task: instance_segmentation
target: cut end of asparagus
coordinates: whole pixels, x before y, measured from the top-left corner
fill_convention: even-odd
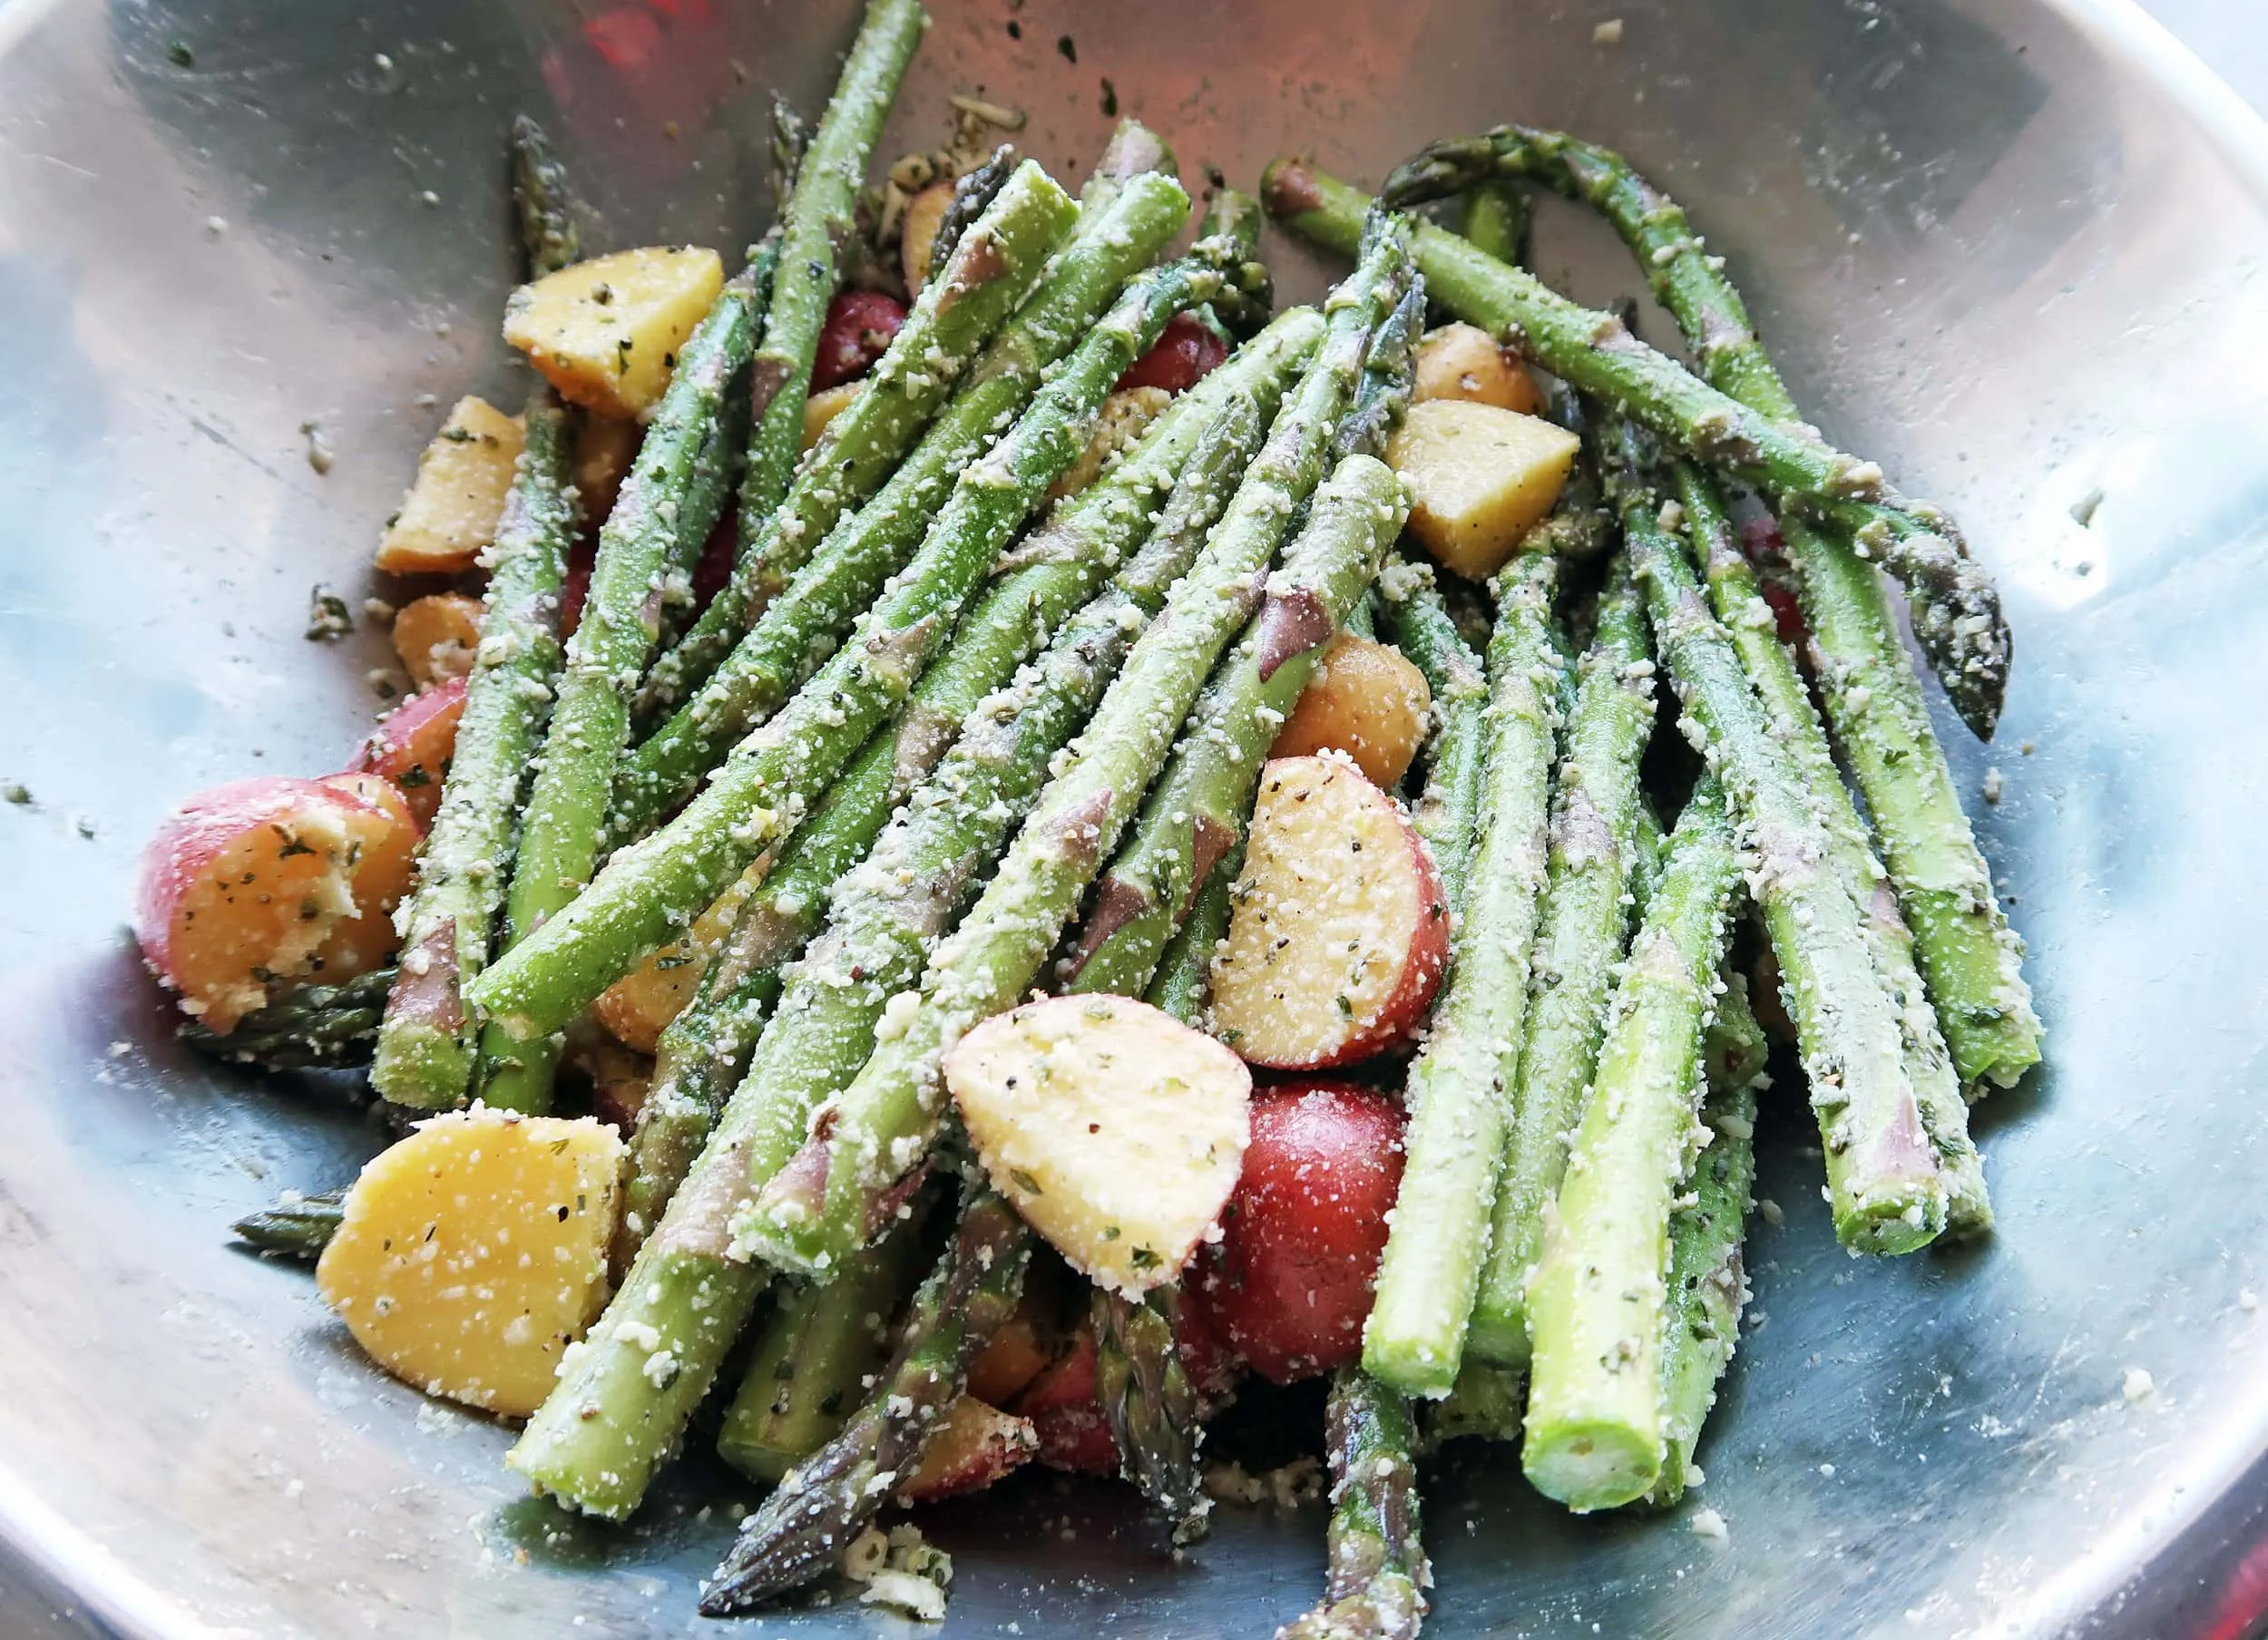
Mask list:
[[[1559,1420],[1549,1431],[1539,1431],[1531,1420],[1521,1452],[1525,1476],[1540,1490],[1579,1514],[1627,1504],[1648,1494],[1658,1479],[1664,1453],[1661,1441],[1643,1441],[1624,1419]]]

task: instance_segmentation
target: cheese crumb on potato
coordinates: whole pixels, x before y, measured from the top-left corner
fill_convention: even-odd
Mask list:
[[[425,1391],[512,1418],[531,1415],[551,1390],[562,1353],[594,1321],[607,1298],[607,1248],[614,1228],[622,1146],[612,1129],[590,1118],[528,1118],[477,1107],[427,1121],[368,1163],[345,1199],[342,1224],[317,1265],[318,1286],[363,1348],[386,1371]]]

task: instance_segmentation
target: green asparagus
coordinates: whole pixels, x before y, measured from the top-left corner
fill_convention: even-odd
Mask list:
[[[1781,521],[1811,639],[1820,658],[1828,715],[1873,817],[1940,1020],[1964,1083],[2010,1086],[2039,1058],[2040,1028],[2020,974],[2020,949],[2005,922],[1957,796],[1882,585],[1872,565],[1794,514]],[[1720,259],[1707,254],[1679,208],[1611,152],[1547,133],[1513,133],[1514,154],[1533,156],[1540,177],[1594,203],[1625,238],[1688,338],[1711,385],[1765,416],[1794,422],[1797,408],[1755,332]]]
[[[1423,1591],[1432,1586],[1429,1564],[1422,1548],[1410,1409],[1402,1396],[1356,1367],[1341,1367],[1331,1386],[1326,1440],[1333,1478],[1325,1594],[1320,1606],[1278,1631],[1276,1640],[1415,1640],[1428,1606]]]
[[[1232,892],[1243,864],[1242,848],[1231,848],[1199,887],[1188,914],[1163,950],[1144,999],[1186,1023],[1197,1020],[1209,999],[1211,966],[1220,942],[1226,936],[1233,909]]]
[[[1459,233],[1493,259],[1515,267],[1528,267],[1528,253],[1532,225],[1530,210],[1526,197],[1509,182],[1491,179],[1477,181],[1464,191]]]
[[[1168,1518],[1171,1541],[1179,1549],[1205,1538],[1211,1502],[1203,1494],[1197,1459],[1203,1434],[1197,1394],[1186,1373],[1176,1340],[1179,1293],[1168,1286],[1139,1299],[1096,1290],[1090,1305],[1097,1339],[1097,1395],[1121,1456],[1122,1475]]]
[[[552,153],[546,135],[535,120],[523,113],[515,118],[511,132],[512,188],[521,244],[531,278],[540,278],[579,260],[580,237],[573,212],[573,198],[565,170]]]
[[[288,992],[240,1019],[230,1033],[222,1037],[198,1020],[186,1020],[177,1027],[176,1036],[197,1050],[217,1059],[272,1070],[358,1068],[370,1062],[389,990],[398,971],[389,966],[331,986],[310,986]]]
[[[239,1238],[266,1255],[311,1263],[318,1260],[343,1220],[344,1190],[311,1194],[288,1192],[270,1206],[238,1221],[231,1226]]]
[[[1529,1320],[1524,1294],[1529,1271],[1542,1249],[1548,1205],[1559,1191],[1570,1137],[1581,1123],[1606,1024],[1610,991],[1630,933],[1627,904],[1639,801],[1639,760],[1655,724],[1652,670],[1641,600],[1626,568],[1618,564],[1600,601],[1597,637],[1580,662],[1553,794],[1548,883],[1540,912],[1533,971],[1488,1254],[1469,1327],[1467,1352],[1499,1365],[1520,1366],[1528,1358]]]
[[[1627,423],[1615,431],[1608,479],[1622,516],[1626,545],[1647,597],[1657,648],[1670,669],[1694,738],[1725,781],[1746,849],[1757,857],[1751,879],[1778,959],[1821,1128],[1837,1236],[1854,1251],[1908,1253],[1931,1241],[1946,1225],[1947,1187],[1906,1072],[1900,1027],[1866,943],[1862,913],[1833,865],[1831,844],[1794,756],[1776,737],[1728,637],[1711,615],[1676,530],[1683,510],[1665,504],[1651,478],[1653,452],[1644,434]]]
[[[726,1616],[821,1576],[917,1466],[924,1449],[965,1385],[968,1368],[1018,1302],[1032,1244],[1031,1234],[1002,1197],[987,1189],[976,1191],[963,1211],[954,1242],[914,1296],[897,1358],[839,1434],[793,1469],[746,1523],[720,1567],[704,1588],[700,1608],[706,1616]]]
[[[445,1108],[462,1100],[473,1080],[476,1034],[463,1004],[463,986],[481,971],[496,942],[497,921],[515,851],[519,804],[549,711],[549,690],[560,673],[559,597],[578,518],[566,419],[548,387],[536,387],[523,415],[526,445],[487,560],[491,572],[477,649],[442,798],[421,857],[415,888],[397,917],[404,950],[376,1045],[371,1083],[387,1099],[414,1108]],[[493,1085],[487,1091],[496,1101],[539,1108],[543,1103],[523,1082],[524,1098]],[[530,899],[516,901],[513,926],[525,927]]]
[[[1557,565],[1549,557],[1517,558],[1498,578],[1499,615],[1488,658],[1490,746],[1461,919],[1452,948],[1452,965],[1425,1044],[1408,1072],[1404,1173],[1364,1334],[1364,1365],[1368,1373],[1405,1394],[1443,1397],[1457,1383],[1467,1324],[1481,1276],[1510,1112],[1505,1091],[1515,1069],[1526,1008],[1530,951],[1549,857],[1548,794],[1556,739],[1561,665],[1549,628]]]
[[[1742,1244],[1755,1175],[1754,1128],[1766,1053],[1765,1040],[1747,1003],[1745,985],[1736,975],[1727,978],[1703,1046],[1707,1091],[1699,1119],[1712,1137],[1694,1158],[1682,1184],[1669,1229],[1668,1308],[1664,1321],[1663,1425],[1666,1449],[1650,1502],[1672,1504],[1701,1477],[1692,1459],[1700,1434],[1736,1344],[1740,1312],[1747,1295]]]
[[[1452,914],[1462,915],[1472,843],[1477,830],[1488,747],[1486,678],[1479,658],[1464,641],[1433,583],[1430,564],[1397,558],[1380,577],[1384,633],[1423,674],[1432,702],[1433,723],[1426,749],[1426,782],[1413,806],[1413,823],[1430,850]]]
[[[1947,1179],[1949,1225],[1965,1235],[1989,1229],[1992,1217],[1982,1163],[1970,1137],[1959,1078],[1914,963],[1913,939],[1838,769],[1804,680],[1777,634],[1775,617],[1759,591],[1720,493],[1706,474],[1687,462],[1676,469],[1680,501],[1715,612],[1736,650],[1765,710],[1774,735],[1794,757],[1826,831],[1833,861],[1854,903],[1859,906],[1873,965],[1899,1022],[1905,1065],[1924,1124]]]
[[[1932,507],[1905,500],[1892,490],[1878,465],[1835,451],[1813,430],[1751,408],[1707,385],[1635,337],[1617,317],[1583,308],[1443,229],[1420,225],[1416,254],[1435,300],[1500,337],[1514,337],[1546,369],[1779,499],[1781,505],[1829,523],[1901,574],[1931,637],[1931,658],[1962,715],[1981,737],[1989,737],[2005,687],[2010,646],[1992,583],[1968,556],[1953,522]],[[1368,198],[1297,161],[1278,160],[1267,169],[1263,193],[1271,211],[1305,237],[1344,253],[1355,241]]]
[[[616,835],[634,838],[657,816],[692,790],[729,746],[770,715],[844,638],[857,613],[916,547],[957,479],[1031,401],[1045,372],[1182,226],[1188,198],[1171,179],[1151,172],[1130,181],[1093,230],[1082,233],[1056,258],[1039,287],[993,340],[919,444],[870,503],[839,526],[770,605],[696,697],[626,759],[616,782]]]
[[[1716,779],[1703,778],[1672,833],[1664,875],[1634,942],[1598,1060],[1596,1087],[1572,1137],[1564,1178],[1526,1297],[1534,1349],[1521,1461],[1537,1489],[1579,1512],[1632,1502],[1656,1487],[1667,1449],[1664,1421],[1670,1226],[1676,1196],[1696,1145],[1703,1041],[1725,946],[1726,912],[1739,876],[1731,825]]]
[[[939,1113],[940,1064],[947,1045],[977,1021],[1011,1005],[1031,982],[1162,760],[1210,662],[1250,603],[1233,591],[1249,587],[1277,541],[1355,372],[1353,361],[1377,315],[1360,294],[1343,301],[1319,353],[1195,567],[1126,662],[1090,723],[1081,753],[1048,786],[975,908],[934,955],[903,1030],[883,1044],[838,1101],[831,1131],[813,1165],[773,1180],[743,1232],[787,1266],[816,1274],[837,1268],[867,1239],[898,1180],[920,1159]],[[1323,640],[1375,572],[1382,528],[1398,529],[1405,508],[1399,481],[1374,459],[1352,456],[1317,495],[1309,527],[1253,620],[1286,658]],[[1364,268],[1389,275],[1399,252],[1399,236],[1387,232]]]

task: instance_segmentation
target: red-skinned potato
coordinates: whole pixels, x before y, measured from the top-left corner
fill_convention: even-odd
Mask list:
[[[1403,1112],[1375,1090],[1318,1081],[1276,1086],[1255,1095],[1252,1140],[1236,1194],[1223,1219],[1223,1241],[1202,1255],[1183,1313],[1205,1314],[1256,1372],[1278,1383],[1291,1382],[1356,1360],[1403,1168]]]
[[[1422,743],[1430,714],[1431,695],[1422,673],[1394,647],[1344,631],[1331,639],[1270,749],[1271,758],[1302,757],[1333,748],[1346,753],[1373,784],[1390,790],[1400,783]]]
[[[152,968],[181,994],[183,1009],[223,1035],[283,982],[334,973],[318,966],[340,924],[357,920],[356,893],[366,856],[382,864],[410,858],[416,830],[397,794],[385,805],[382,781],[365,776],[379,801],[322,781],[259,776],[198,793],[169,816],[143,851],[136,899],[136,936]]]
[[[376,969],[389,961],[399,944],[392,913],[414,884],[417,847],[423,833],[403,793],[385,778],[367,772],[351,772],[323,776],[320,784],[348,794],[387,819],[387,826],[357,851],[351,864],[349,888],[354,903],[354,914],[338,920],[317,953],[317,973],[332,982]]]
[[[1182,314],[1170,320],[1156,343],[1123,374],[1113,391],[1125,391],[1140,387],[1157,387],[1171,393],[1184,392],[1226,360],[1228,345],[1213,330],[1194,315]]]
[[[903,1503],[920,1503],[980,1490],[1036,1457],[1041,1443],[1030,1420],[1003,1412],[972,1394],[964,1394],[951,1406],[943,1425],[932,1439],[912,1477],[897,1494]]]
[[[811,385],[812,392],[821,392],[865,375],[885,350],[908,317],[905,307],[886,294],[865,289],[840,293],[832,299],[816,345]]]
[[[1038,1460],[1047,1467],[1087,1474],[1115,1475],[1119,1470],[1119,1451],[1098,1400],[1098,1344],[1091,1325],[1082,1322],[1065,1352],[1032,1382],[1013,1407],[1017,1414],[1030,1420],[1035,1435]]]
[[[1051,1330],[1028,1294],[1014,1313],[997,1330],[969,1369],[967,1394],[994,1406],[1010,1406],[1052,1363]]]
[[[1368,781],[1347,757],[1335,754],[1273,760],[1263,768],[1243,873],[1235,887],[1230,929],[1212,971],[1214,1030],[1250,1063],[1277,1069],[1313,1070],[1352,1064],[1381,1049],[1423,1022],[1448,961],[1450,918],[1432,859],[1395,800]]]
[[[354,771],[378,775],[398,789],[421,829],[429,826],[437,809],[465,699],[466,681],[460,678],[413,697],[383,719],[365,742],[353,766]]]

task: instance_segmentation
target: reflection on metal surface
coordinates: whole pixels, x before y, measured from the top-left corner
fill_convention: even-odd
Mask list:
[[[1684,194],[1823,423],[1960,514],[2006,586],[2020,663],[1999,742],[1981,748],[1941,717],[1964,786],[2000,770],[2003,800],[1975,813],[2032,952],[2052,1069],[1980,1113],[2002,1216],[1992,1245],[1879,1267],[1834,1250],[1799,1120],[1783,1112],[1762,1185],[1785,1212],[1754,1241],[1756,1313],[1702,1460],[1729,1543],[1694,1537],[1685,1518],[1570,1520],[1527,1495],[1500,1452],[1455,1456],[1431,1487],[1440,1634],[1800,1636],[2088,1632],[2173,1640],[2242,1630],[2268,1440],[2268,1325],[2239,1295],[2268,1289],[2260,1100],[2268,1090],[2257,841],[2268,799],[2268,152],[2251,122],[2107,0],[1631,0],[1613,5],[1090,5],[990,0],[943,0],[887,149],[931,140],[956,88],[1030,108],[1030,151],[1076,176],[1107,130],[1100,87],[1170,134],[1186,166],[1242,181],[1289,147],[1370,181],[1425,138],[1514,115],[1615,142]],[[739,242],[761,226],[765,93],[817,105],[851,6],[409,0],[389,5],[15,3],[0,15],[0,690],[11,706],[0,765],[37,803],[0,810],[0,1103],[11,1119],[0,1158],[0,1535],[70,1576],[122,1633],[553,1635],[574,1615],[616,1632],[681,1632],[727,1526],[702,1516],[698,1469],[633,1533],[559,1530],[499,1469],[505,1433],[376,1377],[294,1273],[229,1253],[224,1225],[283,1186],[337,1183],[376,1137],[335,1093],[249,1081],[183,1055],[119,930],[137,844],[173,797],[221,777],[337,765],[367,723],[380,633],[318,648],[298,637],[311,582],[352,589],[440,406],[465,391],[513,392],[494,324],[509,273],[497,139],[515,108],[543,111],[600,208],[590,243]],[[1321,1519],[1234,1514],[1191,1565],[1168,1565],[1123,1496],[1036,1480],[927,1522],[961,1562],[951,1632],[1262,1635],[1307,1602],[1321,1573]],[[1598,300],[1636,283],[1597,226],[1553,210],[1540,230],[1547,270]],[[302,458],[305,421],[327,429],[338,459],[321,477]],[[1322,266],[1278,246],[1292,295],[1318,288]],[[816,1615],[778,1627],[866,1633],[864,1616]],[[2130,1403],[2120,1379],[2138,1365],[2158,1392]]]

